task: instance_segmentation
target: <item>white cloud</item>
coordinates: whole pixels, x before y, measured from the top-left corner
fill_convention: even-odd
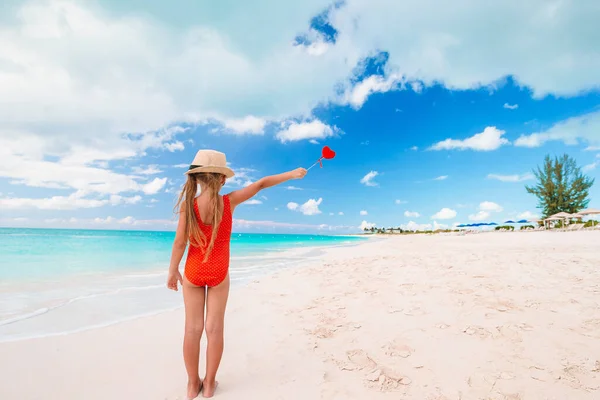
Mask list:
[[[118,205],[122,204],[131,205],[139,203],[142,199],[142,197],[138,195],[131,197],[125,197],[118,195],[111,195],[109,199],[109,203],[112,205]]]
[[[227,119],[222,122],[222,124],[227,131],[238,134],[249,134],[260,135],[264,133],[264,129],[266,125],[266,120],[262,118],[258,118],[254,116],[249,115],[245,117],[238,119]]]
[[[0,205],[2,209],[27,209],[34,208],[42,210],[70,210],[82,208],[95,208],[104,206],[108,204],[108,200],[89,199],[83,198],[80,194],[74,193],[68,196],[54,196],[50,198],[0,198]]]
[[[419,149],[418,146],[414,146],[410,148],[412,151],[417,151]]]
[[[277,229],[308,230],[314,231],[319,230],[330,230],[347,229],[351,227],[333,226],[322,224],[317,225],[309,224],[302,224],[279,222],[267,220],[268,221],[260,220],[253,220],[235,219],[234,217],[233,226],[237,229],[257,229],[261,230],[268,229]]]
[[[366,229],[370,229],[376,227],[376,224],[374,223],[368,222],[363,220],[359,227],[359,229],[363,231]]]
[[[293,191],[300,191],[304,189],[298,187],[292,186],[286,186],[285,189]]]
[[[527,173],[523,174],[506,175],[494,174],[488,174],[487,178],[489,179],[493,179],[498,180],[502,182],[519,182],[531,180],[535,178],[533,174],[531,173]]]
[[[350,104],[353,108],[357,109],[361,107],[372,93],[384,93],[398,87],[401,78],[394,74],[392,75],[385,77],[374,75],[368,77],[359,82],[345,92],[342,103],[345,104]]]
[[[446,224],[441,224],[436,221],[434,221],[433,224],[433,229],[434,231],[440,229],[448,229],[448,225]]]
[[[496,127],[486,127],[483,132],[478,133],[473,136],[463,140],[453,139],[447,139],[431,146],[430,150],[450,150],[454,149],[463,150],[488,151],[495,150],[504,145],[509,144],[509,141],[503,137],[505,131],[497,129]]]
[[[440,176],[433,179],[433,180],[438,181],[446,180],[449,177],[446,175],[442,175],[444,176]]]
[[[313,139],[322,139],[333,136],[338,128],[334,127],[333,128],[319,120],[317,119],[309,122],[292,122],[287,124],[287,126],[276,134],[276,138],[280,140],[282,143]]]
[[[184,143],[180,141],[176,141],[171,143],[166,143],[164,144],[164,148],[170,152],[181,151],[185,149]]]
[[[488,201],[483,201],[485,202],[480,203],[479,208],[480,210],[485,211],[499,212],[504,211],[502,207],[496,203]]]
[[[293,202],[288,202],[287,207],[289,210],[301,212],[305,215],[316,215],[321,213],[318,207],[322,202],[322,198],[317,199],[319,200],[310,199],[305,203],[301,205],[297,203]]]
[[[345,214],[343,212],[339,212],[338,214],[339,216],[343,216]]]
[[[440,229],[447,229],[448,225],[444,224],[440,224],[435,221],[431,224],[425,223],[427,224],[420,224],[413,221],[410,221],[409,223],[401,225],[400,228],[404,230],[415,231],[430,231],[430,230],[434,231]]]
[[[419,218],[420,216],[421,215],[417,212],[412,212],[407,210],[407,211],[404,212],[404,216],[408,218]]]
[[[560,141],[567,145],[589,144],[588,148],[600,145],[600,111],[596,111],[590,113],[566,119],[555,124],[547,130],[527,135],[522,135],[513,143],[517,146],[526,147],[538,147],[549,141]]]
[[[98,228],[99,225],[106,229],[117,228],[124,229],[134,227],[134,229],[146,228],[149,229],[166,229],[173,230],[177,223],[175,219],[169,220],[165,219],[153,220],[139,220],[134,217],[130,216],[122,218],[117,218],[110,216],[105,217],[99,217],[86,219],[84,218],[52,218],[29,220],[25,218],[0,219],[0,223],[8,223],[8,225],[21,227],[25,226],[30,227],[77,228]]]
[[[479,204],[479,211],[476,213],[468,216],[469,220],[476,221],[481,221],[486,220],[491,217],[491,212],[495,212],[497,213],[503,211],[502,207],[496,203],[488,201],[484,201]]]
[[[134,224],[135,220],[134,217],[130,216],[123,218],[118,221],[118,223],[123,224],[129,225]]]
[[[442,209],[431,217],[431,219],[439,219],[443,220],[452,219],[456,217],[457,213],[456,211],[449,208],[442,208]]]
[[[255,179],[254,175],[257,171],[251,168],[233,168],[235,176],[231,178],[226,181],[226,186],[241,187],[246,187],[253,183]]]
[[[373,179],[379,175],[378,171],[371,171],[365,175],[360,181],[360,183],[365,184],[363,185],[373,187],[378,186],[378,183],[374,182]]]
[[[364,216],[368,215],[368,212],[365,210],[361,210],[360,213],[361,216]]]
[[[395,202],[396,205],[399,205],[408,203],[407,201],[399,200],[401,199],[396,199]]]
[[[600,163],[600,162],[597,161],[586,165],[582,167],[582,171],[585,172],[589,172],[596,169],[596,168]]]
[[[88,194],[82,191],[78,191],[66,196],[54,196],[47,198],[24,198],[8,197],[0,198],[0,208],[13,210],[20,209],[60,210],[70,210],[102,207],[108,205],[131,205],[139,203],[142,199],[141,196],[125,197],[118,195],[112,195],[108,198],[99,199],[86,197]]]
[[[264,203],[260,200],[256,199],[251,199],[247,201],[242,204],[249,205],[259,205]]]
[[[482,221],[488,219],[490,216],[490,212],[481,210],[475,214],[470,215],[468,216],[469,220],[476,221]]]
[[[116,219],[111,216],[107,216],[109,217],[103,218],[98,217],[93,219],[92,222],[96,224],[108,224],[116,222]]]
[[[508,109],[513,110],[518,109],[519,105],[517,104],[512,105],[508,103],[504,103],[503,107],[506,109]]]
[[[517,219],[519,220],[523,220],[523,219],[527,220],[538,219],[539,217],[538,215],[529,211],[525,211],[525,212],[518,214]]]
[[[151,195],[158,193],[161,189],[163,189],[167,181],[167,178],[155,178],[155,179],[148,183],[143,185],[142,187],[142,191],[146,194]]]
[[[310,45],[306,47],[306,49],[307,53],[313,56],[318,56],[322,55],[326,53],[329,47],[327,43],[322,41],[318,41],[318,42],[311,43]]]
[[[133,167],[132,170],[133,173],[139,175],[153,175],[158,174],[164,172],[160,169],[159,169],[158,165],[149,165],[144,167],[136,166]],[[187,168],[188,166],[186,163],[185,167]]]

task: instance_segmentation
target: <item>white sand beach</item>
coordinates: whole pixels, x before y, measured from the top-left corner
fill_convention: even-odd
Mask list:
[[[350,248],[331,248],[321,260],[305,267],[285,271],[232,291],[227,313],[225,353],[218,378],[220,384],[215,399],[415,399],[419,400],[544,399],[600,399],[600,232],[514,232],[460,236],[424,235],[399,236],[376,240]],[[87,399],[184,399],[186,379],[181,353],[183,311],[179,310],[80,333],[0,344],[0,400],[53,399]]]

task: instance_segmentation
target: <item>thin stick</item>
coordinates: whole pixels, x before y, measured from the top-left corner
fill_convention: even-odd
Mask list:
[[[321,158],[318,160],[312,165],[308,168],[307,167],[307,171],[308,171],[316,165],[323,159]]]

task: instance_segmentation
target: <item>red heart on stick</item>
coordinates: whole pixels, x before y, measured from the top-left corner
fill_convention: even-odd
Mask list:
[[[327,146],[324,146],[322,152],[322,157],[326,159],[332,159],[335,157],[336,153]]]

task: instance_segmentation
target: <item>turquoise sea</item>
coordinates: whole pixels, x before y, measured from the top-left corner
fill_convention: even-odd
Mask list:
[[[86,230],[30,229],[0,228],[0,341],[67,333],[112,324],[120,321],[174,309],[182,306],[181,292],[171,292],[164,287],[174,236],[173,232]],[[321,253],[320,248],[327,246],[349,246],[365,239],[357,237],[284,234],[253,234],[233,233],[232,238],[230,276],[234,286],[248,282],[258,277],[317,258]],[[181,269],[183,273],[184,257]]]

